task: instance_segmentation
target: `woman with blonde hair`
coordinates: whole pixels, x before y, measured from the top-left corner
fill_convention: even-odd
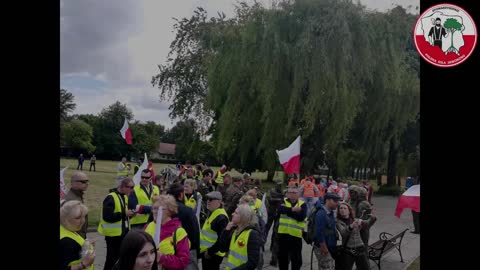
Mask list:
[[[158,264],[162,266],[165,269],[184,269],[188,266],[190,259],[190,243],[188,239],[186,231],[181,226],[181,221],[177,218],[172,218],[178,211],[177,203],[172,195],[153,196],[153,214],[154,220],[146,225],[145,231],[153,237],[155,233],[156,222],[161,222],[160,242],[158,252]],[[160,208],[163,210],[161,220],[157,220],[158,212]]]
[[[95,257],[95,253],[93,249],[93,245],[88,242],[77,233],[82,227],[85,222],[85,217],[88,212],[88,208],[79,201],[73,200],[66,202],[62,201],[60,211],[60,269],[65,270],[79,270],[86,269],[93,270],[93,265]],[[89,247],[85,247],[83,251],[82,249],[85,244]]]
[[[257,222],[256,216],[252,208],[245,204],[240,204],[236,209],[232,215],[232,220],[227,225],[220,238],[221,251],[225,252],[229,251],[226,267],[227,270],[233,269],[241,266],[242,269],[254,270],[257,266],[258,262],[260,259],[260,249],[262,242],[260,233],[255,225]]]
[[[184,183],[184,204],[192,209],[195,214],[197,210],[197,204],[200,208],[201,207],[198,203],[201,198],[202,200],[202,197],[200,193],[196,191],[197,189],[197,184],[196,180],[192,179],[186,179]]]

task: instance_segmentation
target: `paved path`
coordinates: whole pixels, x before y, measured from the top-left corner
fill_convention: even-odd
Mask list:
[[[381,232],[387,232],[393,234],[398,233],[407,228],[413,230],[413,224],[411,212],[407,210],[404,211],[400,219],[394,216],[394,212],[398,198],[384,196],[373,198],[373,212],[379,219],[371,229],[370,234],[370,244],[378,240],[378,237]],[[402,254],[404,259],[404,263],[400,263],[400,257],[398,251],[394,249],[385,254],[382,260],[381,265],[383,270],[403,270],[420,255],[420,236],[407,231],[402,243]],[[106,249],[104,237],[96,232],[91,232],[87,237],[91,239],[96,239],[96,250],[95,269],[103,269],[106,253]],[[311,247],[304,242],[302,252],[303,263],[302,270],[310,269],[310,261]],[[277,270],[277,267],[273,267],[268,264],[272,253],[267,249],[264,255],[264,270]],[[317,264],[315,256],[313,256],[313,268],[317,270]],[[370,260],[371,269],[377,269],[376,264]],[[270,235],[268,241],[265,247],[270,247]],[[200,267],[201,270],[201,263],[199,263]]]

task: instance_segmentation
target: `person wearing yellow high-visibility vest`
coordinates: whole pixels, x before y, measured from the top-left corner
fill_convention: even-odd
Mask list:
[[[225,254],[224,252],[220,252],[220,244],[219,239],[222,232],[227,225],[229,221],[226,211],[222,206],[222,196],[220,192],[216,191],[213,191],[206,194],[207,204],[207,209],[211,212],[203,225],[200,236],[200,252],[202,260],[202,269],[218,270]]]
[[[157,222],[161,222],[158,256],[158,264],[162,266],[165,269],[186,269],[190,262],[190,242],[187,236],[187,233],[183,227],[179,219],[173,217],[178,211],[178,206],[173,195],[161,195],[159,196],[155,196],[154,200],[153,209],[154,221],[147,224],[144,231],[154,237],[155,233],[155,229]],[[162,215],[161,220],[157,220],[158,212],[161,207],[162,211]]]
[[[128,196],[134,187],[134,181],[130,178],[124,178],[118,186],[116,190],[107,195],[103,202],[103,206],[101,210],[100,221],[98,228],[99,233],[105,236],[107,250],[106,259],[104,267],[104,270],[111,269],[118,259],[120,246],[123,239],[126,234],[130,229],[130,224],[129,219],[136,214],[133,210],[128,210]]]
[[[198,202],[203,199],[202,198],[201,194],[197,191],[197,183],[195,179],[186,179],[184,185],[184,204],[189,207],[192,208],[193,213],[197,213],[197,207],[202,207]]]
[[[223,186],[224,182],[223,179],[225,175],[227,170],[227,166],[226,165],[222,165],[222,166],[215,174],[213,178],[214,179],[213,184],[215,187],[217,191],[219,191],[218,188],[222,186]]]
[[[248,205],[244,204],[238,206],[232,215],[232,220],[228,224],[222,233],[220,239],[221,252],[229,252],[226,265],[226,270],[237,269],[256,269],[260,258],[260,248],[262,244],[261,235],[256,225],[257,219],[253,210]]]
[[[255,213],[258,213],[258,211],[262,206],[262,200],[258,199],[257,193],[257,189],[249,189],[246,194],[251,196],[254,200],[254,209]]]
[[[93,265],[95,257],[95,253],[91,244],[90,245],[87,254],[81,255],[83,246],[84,246],[86,240],[77,233],[82,227],[85,222],[85,217],[88,211],[87,207],[77,200],[64,201],[60,209],[60,247],[59,251],[60,265],[60,270],[80,270],[84,269],[93,270]]]
[[[141,171],[141,177],[140,184],[135,186],[133,190],[130,194],[128,200],[128,209],[132,210],[137,214],[131,218],[130,222],[132,229],[143,229],[146,224],[154,218],[151,217],[152,211],[152,206],[153,202],[152,199],[154,195],[159,195],[160,193],[158,188],[156,185],[152,185],[151,180],[151,173],[149,169],[145,169]]]
[[[278,262],[280,270],[288,270],[289,261],[292,263],[291,270],[299,270],[302,265],[302,234],[306,225],[305,222],[307,214],[307,205],[301,200],[299,200],[299,189],[294,185],[288,187],[287,197],[278,210],[278,214],[280,215],[278,228],[279,246]]]
[[[117,168],[117,184],[120,184],[120,181],[125,178],[129,176],[129,174],[131,167],[125,162],[127,162],[127,158],[126,157],[122,157],[122,159],[120,163],[118,163]]]

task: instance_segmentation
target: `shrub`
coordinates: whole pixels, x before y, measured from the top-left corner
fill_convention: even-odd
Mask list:
[[[375,193],[380,195],[395,196],[400,196],[403,192],[403,188],[400,187],[395,185],[396,186],[391,186],[383,185],[378,189],[379,190]]]

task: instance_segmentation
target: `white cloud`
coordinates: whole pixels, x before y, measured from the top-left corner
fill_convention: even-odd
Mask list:
[[[234,5],[238,0],[173,0],[169,1],[159,0],[61,0],[61,87],[73,92],[77,106],[75,113],[87,113],[96,114],[117,100],[127,104],[132,110],[136,119],[143,121],[151,120],[169,127],[173,125],[168,116],[168,104],[159,102],[159,90],[153,87],[150,82],[152,77],[158,73],[158,64],[164,64],[169,50],[169,46],[175,35],[173,27],[175,22],[172,18],[190,17],[199,5],[208,12],[208,17],[217,16],[217,12],[222,11],[230,18],[234,13]],[[393,7],[391,3],[399,3],[406,8],[408,5],[419,6],[419,0],[385,1],[361,0],[368,7],[383,11]],[[73,76],[99,82],[93,86],[87,86],[81,83],[68,84],[66,79]],[[259,1],[266,6],[271,6],[272,0]]]

